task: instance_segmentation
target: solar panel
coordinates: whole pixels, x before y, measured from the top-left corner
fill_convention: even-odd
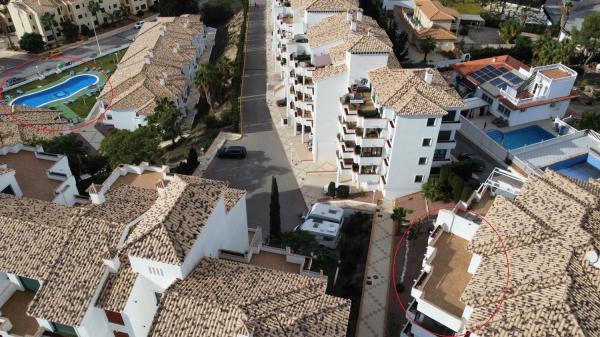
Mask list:
[[[524,81],[523,79],[516,77],[518,78],[516,78],[513,80],[511,82],[517,85],[523,83]]]
[[[490,83],[495,86],[497,86],[502,83],[505,83],[502,79],[498,78],[494,78],[496,79],[493,79]]]

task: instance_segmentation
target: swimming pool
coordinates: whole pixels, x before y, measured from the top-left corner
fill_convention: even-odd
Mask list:
[[[50,103],[61,100],[64,100],[85,89],[99,82],[99,77],[91,74],[81,74],[72,77],[58,84],[40,91],[23,95],[16,98],[10,102],[10,105],[21,105],[33,107],[41,107]]]
[[[549,168],[565,175],[582,180],[586,181],[591,178],[594,179],[600,178],[600,159],[592,154],[585,154],[550,165]]]
[[[486,132],[488,136],[508,150],[516,149],[528,145],[529,145],[556,137],[539,126],[535,125],[526,127],[507,132],[503,132],[499,130],[493,129]]]

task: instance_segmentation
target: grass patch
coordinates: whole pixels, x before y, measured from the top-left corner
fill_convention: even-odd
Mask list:
[[[86,118],[88,114],[96,102],[97,96],[90,97],[84,95],[75,101],[75,102],[65,105],[70,109],[80,118]]]
[[[485,12],[478,0],[446,0],[448,1],[443,1],[445,5],[454,9],[462,14],[480,14]]]

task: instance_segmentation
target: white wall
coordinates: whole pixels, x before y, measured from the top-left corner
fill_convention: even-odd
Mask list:
[[[388,57],[388,53],[382,54],[356,54],[346,53],[346,64],[349,70],[347,79],[347,83],[351,84],[362,79],[368,78],[368,72],[374,69],[380,68],[387,65]]]
[[[93,296],[90,300],[89,306],[85,314],[80,326],[75,327],[76,330],[79,337],[113,337],[112,331],[109,330],[106,317],[103,310],[100,309],[94,306],[110,273],[106,270],[103,275],[100,283]]]
[[[436,225],[442,225],[444,230],[460,237],[470,242],[473,238],[477,230],[481,226],[467,219],[457,215],[450,210],[440,210],[436,221]]]
[[[157,307],[155,293],[163,293],[165,289],[160,289],[152,282],[147,279],[142,275],[138,275],[136,279],[123,313],[123,318],[125,323],[125,327],[115,326],[121,331],[128,330],[128,334],[132,337],[143,336],[147,335],[152,323],[153,318],[156,313]]]
[[[304,16],[306,26],[307,24],[307,29],[317,24],[322,20],[326,18],[334,15],[340,13],[338,12],[309,12],[305,11]]]
[[[222,235],[225,240],[223,245],[223,249],[235,251],[243,253],[249,250],[248,234],[248,228],[246,208],[246,198],[244,195],[240,200],[227,214],[227,227]]]
[[[146,125],[145,115],[136,116],[136,112],[132,110],[126,110],[118,111],[110,109],[111,110],[107,110],[104,118],[102,122],[106,125],[112,125],[118,129],[123,129],[133,131],[139,127],[139,125]]]
[[[317,162],[330,161],[336,160],[338,117],[341,108],[339,99],[345,92],[347,73],[341,73],[334,76],[324,79],[315,82],[314,89],[315,93],[314,98],[313,131],[313,160]]]
[[[8,172],[4,174],[0,175],[0,191],[4,190],[6,188],[10,185],[12,189],[16,196],[21,197],[23,194],[17,181],[15,176],[16,172],[12,171],[13,172]]]
[[[153,282],[157,287],[163,291],[167,288],[177,279],[183,279],[181,268],[178,266],[133,256],[130,255],[129,258],[133,271],[144,276],[149,280]],[[160,271],[158,275],[156,274],[156,270]],[[155,272],[151,272],[152,269]]]
[[[436,321],[453,330],[459,332],[463,327],[463,322],[461,319],[454,316],[448,313],[442,309],[427,301],[422,298],[417,299],[417,310],[422,313],[432,318],[435,318]]]
[[[397,197],[420,191],[423,183],[427,181],[430,172],[430,168],[433,157],[442,116],[414,116],[402,115],[395,118],[395,130],[392,145],[391,153],[389,157],[389,170],[386,176],[386,184],[383,192],[386,197]],[[432,145],[428,147],[421,146],[424,138],[432,138]],[[436,122],[434,126],[430,127],[427,126],[427,118],[436,117]],[[428,165],[418,165],[419,157],[428,157]],[[416,175],[423,175],[423,181],[419,183],[414,182]]]
[[[525,111],[517,110],[512,111],[509,118],[508,118],[510,126],[514,126],[536,121],[547,119],[553,119],[556,117],[562,118],[565,114],[571,100],[563,100],[565,101],[556,102],[552,108],[550,104],[536,106],[525,109]]]

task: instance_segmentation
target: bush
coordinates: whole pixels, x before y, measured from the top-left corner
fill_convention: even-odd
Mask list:
[[[462,195],[462,191],[464,187],[464,183],[460,176],[456,175],[457,174],[452,173],[449,178],[448,182],[450,187],[451,187],[452,199],[456,202],[460,201]]]
[[[205,121],[206,127],[209,129],[216,129],[221,127],[221,121],[216,117],[212,115],[208,115],[210,116],[206,116]]]
[[[335,183],[336,182],[332,182],[334,181],[330,182],[327,189],[327,193],[326,195],[331,197],[335,197],[336,188]]]
[[[339,185],[336,190],[336,198],[343,199],[344,199],[348,198],[350,190],[350,187],[347,185]]]
[[[471,194],[475,191],[469,186],[464,186],[462,190],[460,200],[465,201],[466,201],[470,198]]]
[[[144,12],[141,10],[139,10],[136,14],[137,17],[142,18],[144,16]]]
[[[20,48],[28,52],[34,53],[38,53],[44,51],[45,43],[41,35],[37,33],[26,33],[22,35],[20,41],[19,39],[19,44]]]
[[[242,9],[243,5],[241,1],[235,1],[231,0],[227,1],[209,0],[203,4],[200,10],[202,16],[206,25],[214,27],[217,27],[224,24],[234,16],[238,12]]]
[[[106,29],[110,27],[110,24],[105,22],[106,23],[102,23],[101,26],[100,24],[101,28]]]
[[[432,201],[436,201],[440,200],[444,198],[446,194],[443,183],[442,183],[440,178],[436,177],[430,177],[428,181],[422,185],[422,193],[425,198]]]
[[[80,27],[80,31],[81,35],[86,36],[84,37],[89,37],[93,35],[92,31],[90,29],[87,25],[81,25]]]

